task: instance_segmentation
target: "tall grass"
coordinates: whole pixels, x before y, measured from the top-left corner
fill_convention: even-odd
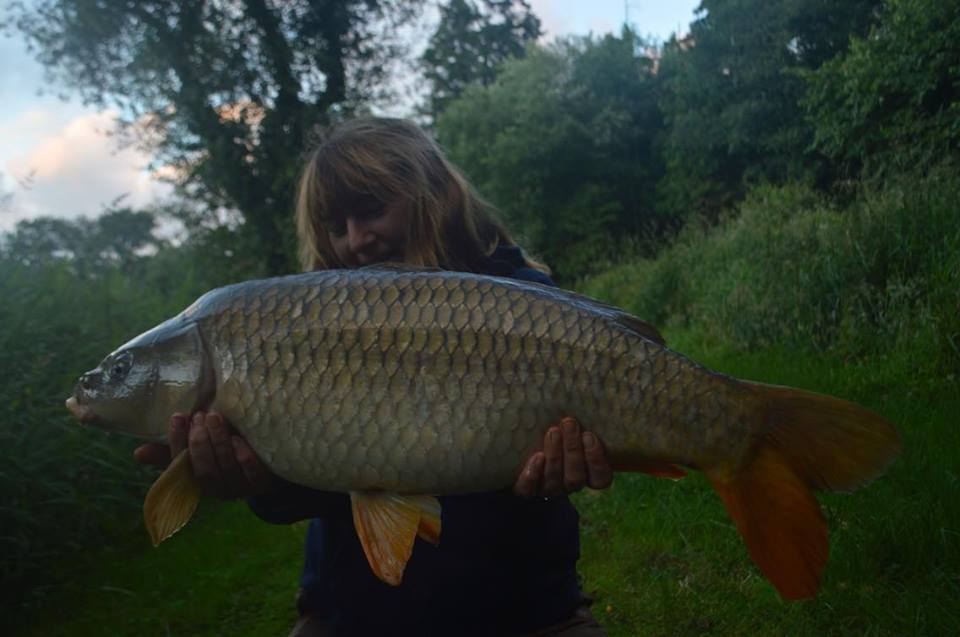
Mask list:
[[[8,256],[0,257],[0,398],[0,594],[6,606],[42,596],[55,579],[46,572],[78,552],[103,544],[112,534],[125,531],[116,524],[137,524],[140,498],[152,472],[138,467],[129,455],[135,443],[78,427],[65,411],[64,402],[81,372],[93,367],[110,351],[153,324],[178,312],[211,284],[209,275],[190,267],[178,267],[177,254],[162,254],[123,270],[105,266],[89,271],[66,259],[51,259],[26,265]]]
[[[664,327],[695,331],[704,341],[727,344],[744,350],[770,346],[793,347],[815,352],[835,351],[852,360],[899,355],[910,361],[917,381],[960,377],[960,205],[960,178],[955,166],[944,166],[926,175],[905,175],[887,183],[864,185],[861,193],[844,206],[831,203],[801,185],[756,188],[729,222],[706,232],[690,227],[659,258],[619,266],[580,285],[586,293],[604,298]]]

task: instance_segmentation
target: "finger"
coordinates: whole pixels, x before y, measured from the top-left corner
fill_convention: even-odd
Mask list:
[[[546,496],[557,496],[563,494],[563,463],[562,436],[558,427],[551,427],[546,434],[544,448],[544,472],[542,493]]]
[[[579,423],[574,418],[566,417],[561,420],[561,424],[563,451],[563,485],[565,493],[571,493],[583,488],[587,481],[587,470]]]
[[[146,443],[136,448],[133,453],[134,457],[138,462],[160,468],[165,468],[171,461],[170,448],[166,445],[158,443]]]
[[[609,487],[613,480],[613,470],[602,441],[594,434],[588,431],[583,433],[582,437],[588,477],[587,482],[592,489],[603,489]]]
[[[211,495],[220,496],[222,482],[215,456],[209,437],[209,433],[205,424],[205,413],[198,412],[193,415],[188,437],[191,462],[195,476],[200,483],[204,492]]]
[[[540,490],[542,481],[544,464],[544,456],[543,452],[536,452],[529,459],[517,480],[514,486],[514,493],[522,497],[531,498],[535,496]]]
[[[178,412],[173,415],[169,421],[168,438],[170,445],[170,450],[171,458],[176,457],[182,451],[188,447],[189,423],[187,415]]]
[[[246,441],[242,437],[234,435],[231,440],[236,461],[250,486],[250,491],[245,495],[254,495],[268,490],[275,484],[276,476],[269,471]]]
[[[250,489],[246,483],[246,477],[237,462],[229,428],[218,413],[211,412],[206,414],[204,422],[222,483],[221,495],[225,497],[236,497]]]

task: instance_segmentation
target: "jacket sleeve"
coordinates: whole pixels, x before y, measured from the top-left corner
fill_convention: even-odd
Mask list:
[[[315,490],[285,480],[279,487],[270,492],[246,499],[252,512],[265,521],[274,524],[289,524],[302,520],[319,517],[327,517],[333,515],[341,515],[345,512],[349,513],[349,495],[342,493]]]

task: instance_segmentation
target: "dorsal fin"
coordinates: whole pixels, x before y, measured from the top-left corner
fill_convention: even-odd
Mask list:
[[[616,322],[637,333],[641,336],[660,345],[665,346],[665,340],[658,330],[653,325],[634,316],[623,312],[619,312],[614,315]]]

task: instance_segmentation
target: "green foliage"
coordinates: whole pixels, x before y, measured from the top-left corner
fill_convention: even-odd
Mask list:
[[[854,496],[826,495],[820,498],[831,532],[830,558],[819,599],[785,607],[751,565],[728,516],[705,481],[696,477],[674,486],[638,476],[619,476],[611,493],[578,499],[583,531],[583,572],[587,589],[605,610],[604,625],[610,635],[667,632],[671,634],[922,635],[957,633],[960,615],[960,501],[956,499],[958,430],[955,425],[960,381],[960,179],[952,162],[930,169],[922,167],[888,180],[866,183],[843,208],[804,185],[754,188],[735,215],[716,228],[689,226],[657,259],[625,264],[581,283],[580,289],[662,325],[670,346],[723,373],[764,382],[802,387],[851,399],[875,409],[899,426],[905,451],[883,478]]]
[[[802,182],[826,187],[834,177],[834,168],[812,145],[814,132],[801,104],[808,91],[809,72],[845,51],[852,36],[865,34],[877,19],[880,0],[859,0],[838,5],[822,0],[778,0],[772,3],[753,0],[704,1],[687,37],[669,42],[660,50],[648,46],[628,30],[620,37],[568,41],[547,49],[533,49],[528,59],[508,64],[496,83],[469,91],[451,105],[437,125],[441,141],[487,197],[500,207],[511,226],[564,277],[571,278],[596,270],[636,245],[636,237],[646,238],[645,247],[667,238],[681,222],[696,215],[714,224],[726,208],[741,199],[752,184]]]
[[[14,231],[3,238],[3,251],[9,259],[24,265],[36,265],[56,260],[69,261],[75,269],[87,271],[109,265],[124,267],[134,266],[147,251],[156,250],[160,245],[153,233],[156,221],[151,213],[123,208],[108,211],[93,219],[81,218],[77,220],[69,220],[51,217],[41,217],[19,222]]]
[[[870,173],[894,172],[917,164],[930,165],[949,155],[956,157],[960,142],[960,5],[957,0],[888,0],[882,18],[868,37],[855,39],[847,53],[828,62],[820,69],[807,75],[810,88],[805,103],[809,119],[815,128],[815,144],[823,153],[844,164],[854,175],[863,166]]]
[[[305,525],[273,526],[256,519],[244,503],[220,503],[204,499],[193,521],[175,536],[156,548],[151,546],[137,511],[122,513],[133,526],[124,536],[90,554],[77,553],[57,570],[56,593],[31,611],[0,618],[0,629],[10,624],[3,634],[18,637],[111,637],[165,634],[216,637],[225,635],[255,637],[286,634],[297,618],[293,600],[301,568]]]
[[[130,458],[132,443],[108,438],[103,432],[80,429],[62,406],[80,374],[128,339],[184,308],[205,290],[252,275],[243,269],[251,263],[224,253],[224,228],[215,232],[216,241],[201,232],[177,248],[162,244],[148,231],[154,226],[153,215],[122,209],[88,222],[42,219],[21,222],[2,242],[0,255],[0,395],[0,555],[0,591],[7,605],[41,597],[53,582],[41,575],[60,561],[125,532],[130,524],[139,525],[139,505],[150,474]],[[155,251],[152,256],[139,254],[147,246]]]
[[[960,378],[960,223],[960,214],[955,203],[960,195],[960,182],[954,165],[947,164],[925,175],[923,171],[902,175],[879,190],[865,189],[846,209],[837,209],[805,186],[758,187],[741,206],[739,215],[719,228],[705,232],[688,228],[676,243],[655,260],[621,266],[584,284],[588,293],[604,296],[654,321],[696,330],[707,341],[745,349],[778,346],[840,351],[852,359],[882,356],[895,351],[912,352],[918,382],[944,375]]]
[[[643,42],[627,29],[619,36],[565,41],[549,49],[533,48],[526,59],[508,62],[499,78],[491,87],[475,87],[450,106],[438,122],[439,138],[454,160],[502,212],[509,224],[532,250],[544,257],[561,277],[574,277],[599,268],[605,260],[616,257],[625,238],[662,233],[671,220],[659,217],[652,205],[654,186],[661,172],[654,142],[660,126],[653,61],[642,49]]]
[[[459,97],[469,85],[476,82],[484,86],[492,84],[506,59],[523,57],[526,44],[533,42],[541,35],[540,22],[526,0],[482,0],[482,8],[471,0],[451,0],[440,7],[440,22],[420,60],[427,82],[431,85],[426,109],[434,121],[444,111],[451,101]]]
[[[173,168],[178,186],[192,199],[205,203],[211,216],[220,208],[237,208],[267,270],[277,274],[293,270],[292,228],[293,186],[311,127],[348,114],[385,91],[385,76],[401,47],[394,31],[418,13],[423,1],[365,0],[267,3],[260,0],[241,3],[144,1],[123,3],[76,0],[43,0],[12,3],[12,21],[35,48],[39,60],[61,84],[77,91],[86,102],[100,107],[117,106],[123,114],[127,132],[155,152],[155,162]]]
[[[868,27],[878,0],[837,3],[820,0],[704,0],[686,38],[667,42],[659,69],[664,85],[663,107],[666,124],[664,152],[667,174],[660,186],[661,206],[677,215],[696,214],[715,220],[724,208],[743,197],[747,184],[765,181],[782,184],[789,179],[811,179],[819,177],[819,158],[807,152],[812,134],[799,103],[807,89],[799,70],[813,68],[845,49],[850,34],[861,33]]]

